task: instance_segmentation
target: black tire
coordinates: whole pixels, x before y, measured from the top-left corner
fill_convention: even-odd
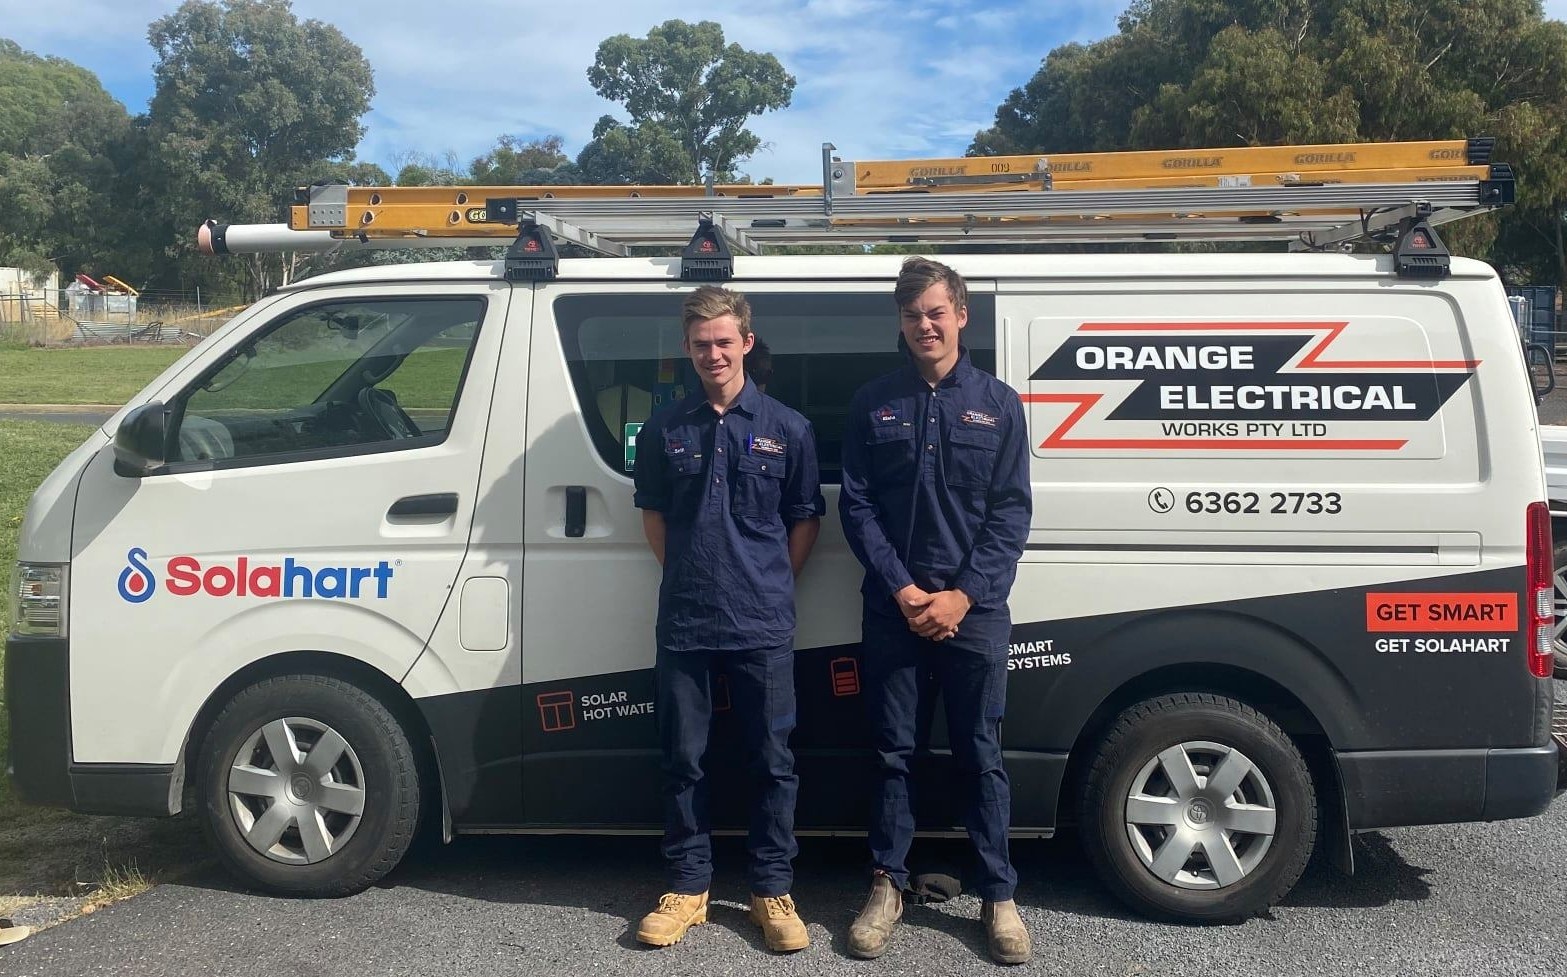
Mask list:
[[[241,879],[271,893],[299,896],[340,896],[362,891],[396,867],[414,838],[420,810],[420,777],[416,756],[401,725],[380,701],[360,688],[336,678],[318,675],[289,675],[263,680],[240,691],[217,716],[203,741],[199,761],[199,794],[203,828],[225,863]],[[363,811],[357,815],[330,811],[322,815],[328,854],[308,852],[298,820],[283,834],[269,856],[248,842],[241,818],[253,818],[256,825],[277,802],[246,793],[230,794],[230,778],[243,747],[251,750],[244,767],[266,774],[277,771],[265,730],[283,720],[305,757],[297,783],[307,803],[313,791],[329,789],[352,800],[355,789]],[[313,749],[329,738],[323,730],[336,732],[347,745],[329,772],[318,780],[309,766]],[[292,845],[308,861],[284,862]],[[342,806],[318,793],[316,800]],[[342,847],[331,844],[336,829]],[[281,786],[290,779],[268,777]]]
[[[1567,541],[1555,545],[1553,551],[1554,603],[1557,626],[1560,626],[1562,616],[1567,615]],[[1554,676],[1558,678],[1567,679],[1567,631],[1553,639]]]
[[[1238,922],[1263,912],[1285,896],[1300,878],[1314,847],[1317,827],[1317,803],[1312,779],[1304,758],[1284,731],[1255,709],[1229,698],[1203,693],[1180,693],[1157,697],[1128,708],[1116,718],[1095,754],[1085,781],[1079,814],[1084,847],[1103,881],[1116,895],[1140,913],[1161,920],[1202,923]],[[1189,802],[1175,800],[1179,789],[1165,776],[1160,754],[1176,747],[1199,776],[1197,792]],[[1183,820],[1173,828],[1129,825],[1128,804],[1134,785],[1140,785],[1139,797],[1158,795],[1155,807]],[[1239,816],[1226,799],[1247,800],[1246,813],[1273,808],[1273,834],[1221,831],[1217,822]],[[1206,796],[1207,775],[1217,773],[1224,758],[1233,754],[1250,761],[1235,768],[1252,770],[1240,787],[1221,798]],[[1207,845],[1187,857],[1179,857],[1191,838],[1215,841],[1221,837],[1238,858],[1223,871],[1237,877],[1224,881],[1219,866],[1207,865]],[[1156,857],[1169,846],[1174,865],[1185,866],[1169,881],[1155,873]],[[1201,758],[1217,758],[1206,767]]]

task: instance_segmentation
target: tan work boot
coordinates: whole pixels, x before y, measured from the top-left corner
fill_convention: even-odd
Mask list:
[[[1001,964],[1020,964],[1028,961],[1031,956],[1031,941],[1025,926],[1018,913],[1014,900],[1000,901],[985,901],[982,906],[982,921],[986,928],[989,953],[994,961]]]
[[[874,959],[883,954],[889,944],[894,926],[901,918],[903,909],[902,895],[889,875],[878,873],[874,876],[869,899],[850,927],[848,946],[850,954],[861,959]]]
[[[655,946],[669,946],[681,940],[690,927],[706,923],[708,914],[709,893],[705,892],[694,895],[667,893],[660,897],[658,907],[641,920],[635,937],[640,942]]]
[[[752,894],[750,905],[750,918],[762,928],[766,945],[775,952],[792,952],[806,948],[810,942],[806,926],[798,915],[791,896],[787,894],[769,897]]]

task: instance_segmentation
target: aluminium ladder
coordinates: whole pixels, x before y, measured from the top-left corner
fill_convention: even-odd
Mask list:
[[[296,190],[286,225],[207,225],[201,232],[202,249],[211,253],[330,250],[342,247],[457,247],[521,242],[520,232],[531,231],[533,252],[564,240],[600,254],[627,255],[631,247],[688,245],[695,225],[710,230],[726,252],[759,254],[769,245],[909,243],[1039,243],[1215,241],[1283,241],[1293,250],[1322,250],[1407,228],[1414,218],[1435,225],[1510,204],[1515,194],[1512,169],[1491,159],[1495,140],[1482,138],[1436,141],[856,162],[841,161],[824,143],[821,185],[414,187],[319,185]]]

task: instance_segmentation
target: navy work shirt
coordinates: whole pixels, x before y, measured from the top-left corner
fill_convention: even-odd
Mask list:
[[[869,606],[890,601],[893,594],[912,583],[929,593],[958,588],[982,611],[1004,608],[1026,542],[1032,509],[1025,421],[1019,395],[998,379],[974,367],[964,348],[955,367],[933,389],[911,365],[867,383],[852,398],[844,434],[840,512],[847,539],[867,573],[862,588]]]
[[[733,651],[775,646],[792,639],[794,627],[794,581],[788,550],[788,528],[795,521],[822,516],[825,506],[820,490],[815,441],[811,425],[800,413],[763,394],[748,377],[741,394],[721,416],[713,410],[703,391],[657,410],[636,436],[635,506],[663,513],[667,527],[657,629],[659,647],[675,651]]]

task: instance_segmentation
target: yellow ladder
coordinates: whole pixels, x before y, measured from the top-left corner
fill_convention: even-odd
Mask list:
[[[470,186],[390,187],[313,186],[296,190],[286,225],[212,225],[204,231],[204,246],[216,251],[321,250],[339,246],[418,247],[496,244],[517,238],[520,227],[540,228],[547,236],[608,254],[627,254],[629,247],[685,245],[698,221],[706,221],[736,252],[757,253],[772,244],[1127,242],[1208,240],[1287,241],[1295,249],[1326,248],[1386,231],[1405,218],[1418,216],[1435,225],[1513,202],[1512,168],[1491,160],[1495,140],[1482,139],[846,162],[823,144],[823,182],[813,185]]]

